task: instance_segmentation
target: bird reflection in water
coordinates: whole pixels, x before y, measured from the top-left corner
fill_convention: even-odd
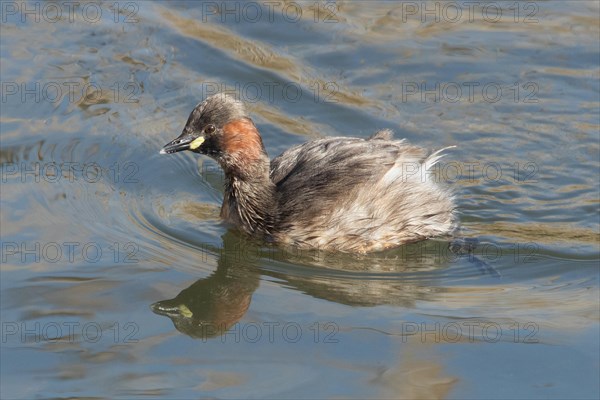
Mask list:
[[[259,273],[251,261],[242,259],[236,250],[237,246],[225,246],[220,255],[216,271],[208,277],[200,279],[187,288],[181,291],[175,298],[157,302],[151,305],[152,310],[157,314],[169,317],[177,330],[193,338],[205,339],[219,336],[224,333],[244,316],[250,306],[252,294],[259,285]],[[225,243],[231,243],[226,239]]]
[[[283,281],[288,285],[316,298],[353,306],[371,307],[384,304],[411,308],[416,301],[429,299],[445,289],[431,281],[432,276],[427,273],[447,267],[450,262],[441,260],[436,251],[425,251],[408,247],[387,253],[383,256],[357,256],[295,252],[274,252],[272,248],[260,247],[244,237],[230,231],[223,236],[223,247],[211,249],[218,255],[217,270],[209,276],[200,279],[172,299],[159,301],[151,305],[152,310],[157,314],[169,317],[177,330],[193,338],[207,339],[221,336],[237,323],[249,309],[253,292],[258,288],[261,272]],[[319,268],[320,273],[310,274],[297,274],[258,269],[258,261],[267,262],[279,258],[280,260]],[[470,252],[477,246],[477,241],[429,242],[429,246],[438,245],[457,256]],[[468,257],[469,262],[473,267],[472,271],[499,277],[498,271],[476,257]],[[348,274],[327,274],[330,269],[348,272]],[[408,254],[419,254],[418,258],[405,256]]]

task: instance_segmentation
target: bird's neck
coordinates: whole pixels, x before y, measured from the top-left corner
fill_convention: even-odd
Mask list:
[[[221,212],[222,217],[248,233],[268,235],[272,233],[273,223],[276,205],[276,192],[275,187],[270,178],[270,162],[259,133],[251,118],[242,118],[226,124],[223,128],[223,134],[220,145],[223,150],[218,160],[224,170],[226,179],[224,203]]]
[[[221,214],[222,218],[232,223],[242,230],[248,233],[268,236],[273,233],[273,225],[276,206],[276,188],[269,176],[270,168],[270,162],[266,154],[240,168],[240,163],[236,163],[234,169],[229,165],[225,165],[225,194]]]

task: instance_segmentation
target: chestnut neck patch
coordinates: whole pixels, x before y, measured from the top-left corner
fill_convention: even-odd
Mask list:
[[[240,162],[245,162],[252,163],[260,160],[266,156],[266,152],[260,135],[254,123],[249,118],[241,118],[228,123],[223,126],[222,148],[225,153],[231,155]]]

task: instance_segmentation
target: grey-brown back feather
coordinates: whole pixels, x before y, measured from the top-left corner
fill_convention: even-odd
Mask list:
[[[404,164],[411,163],[411,168],[429,166],[439,160],[439,152],[431,154],[419,147],[408,144],[402,140],[393,141],[391,130],[382,130],[367,139],[339,137],[321,139],[295,146],[272,160],[270,177],[277,188],[278,198],[278,209],[276,225],[280,231],[278,240],[298,245],[350,251],[369,251],[396,246],[400,244],[450,232],[454,226],[454,207],[450,193],[421,174],[417,177],[403,174]]]

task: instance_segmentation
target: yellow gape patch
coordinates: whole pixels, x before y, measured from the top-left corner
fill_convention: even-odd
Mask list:
[[[181,314],[182,315],[187,318],[189,318],[193,316],[193,314],[186,305],[182,304],[178,306],[178,308]]]
[[[190,149],[194,150],[201,146],[202,144],[205,140],[203,137],[198,137],[190,143]]]

